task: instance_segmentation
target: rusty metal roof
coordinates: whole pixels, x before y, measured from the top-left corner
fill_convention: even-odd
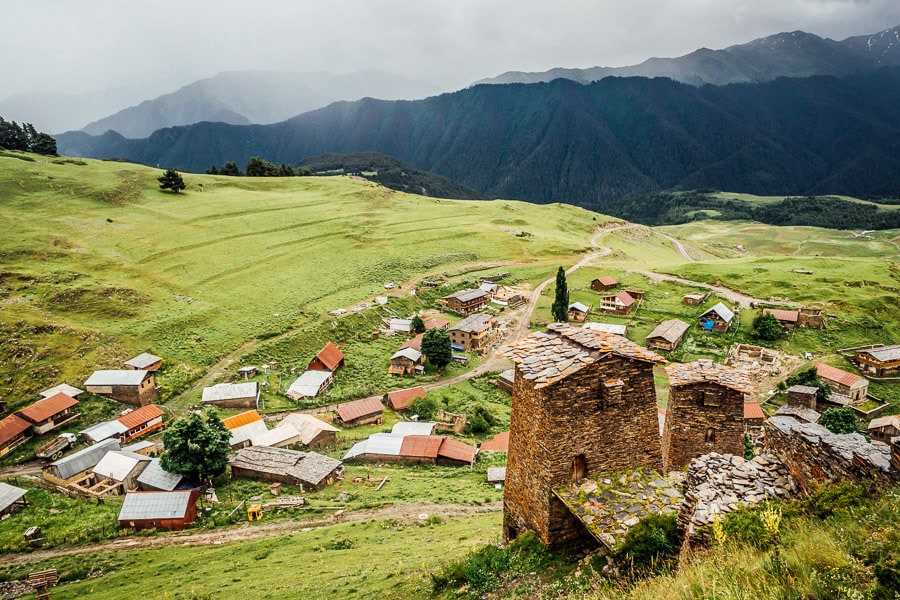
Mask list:
[[[38,401],[22,409],[16,411],[16,413],[34,423],[39,423],[78,404],[77,400],[63,393],[58,393],[53,396]]]
[[[407,409],[415,398],[420,397],[425,397],[426,393],[424,387],[420,386],[394,391],[387,393],[389,403],[394,410],[403,410]]]
[[[149,404],[131,411],[122,416],[118,420],[122,425],[127,426],[129,430],[148,422],[155,418],[160,417],[164,414],[159,407],[153,404]]]
[[[477,452],[476,448],[462,442],[448,438],[444,438],[439,448],[438,455],[440,457],[472,464],[474,462]]]
[[[823,363],[817,363],[816,368],[818,377],[849,387],[852,387],[860,382],[865,380],[863,377]]]
[[[699,360],[691,363],[674,363],[667,366],[666,371],[669,377],[670,385],[674,387],[702,382],[710,382],[744,393],[753,393],[752,384],[748,375],[737,369],[707,360]]]
[[[493,438],[482,443],[480,447],[480,451],[485,451],[508,452],[509,442],[509,431],[506,432],[498,433]]]
[[[403,441],[401,445],[399,455],[409,457],[417,457],[436,458],[438,454],[444,439],[442,436],[422,435],[409,435],[403,437]]]
[[[32,427],[30,423],[15,414],[11,414],[0,421],[0,447]]]
[[[780,321],[793,322],[798,322],[799,310],[791,310],[775,309],[765,308],[763,312],[766,314],[770,314]]]
[[[317,359],[330,370],[333,371],[341,364],[339,363],[345,359],[344,354],[329,340],[316,356]]]
[[[366,416],[380,414],[384,409],[384,407],[379,399],[375,397],[371,397],[338,405],[336,412],[341,420],[346,423],[360,418]]]

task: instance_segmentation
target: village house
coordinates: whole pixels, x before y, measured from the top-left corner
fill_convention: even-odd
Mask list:
[[[496,385],[507,392],[512,393],[513,389],[515,373],[515,369],[508,369],[499,374],[496,380]]]
[[[900,415],[891,415],[873,419],[868,425],[867,429],[871,438],[877,440],[890,443],[892,438],[900,436]]]
[[[797,327],[799,316],[799,310],[787,310],[766,308],[762,310],[764,314],[769,314],[775,317],[784,329],[793,329]]]
[[[891,376],[900,373],[900,345],[892,345],[858,351],[856,354],[856,362],[861,371],[865,372],[877,377]]]
[[[591,289],[599,291],[607,291],[613,289],[619,285],[619,282],[614,278],[610,276],[604,276],[599,278],[593,279],[591,283]]]
[[[387,403],[393,410],[398,411],[406,410],[416,398],[425,397],[426,393],[424,387],[420,386],[413,387],[389,392],[384,395],[383,402]]]
[[[106,439],[72,454],[44,466],[42,475],[45,480],[61,485],[66,486],[68,481],[79,478],[91,470],[108,452],[121,450],[118,440],[114,439]]]
[[[269,430],[262,418],[256,410],[251,410],[223,419],[222,421],[224,426],[229,430],[230,434],[229,444],[234,449],[239,449],[250,445],[251,440],[267,433]]]
[[[83,391],[75,387],[64,383],[58,385],[43,391],[39,393],[41,398],[48,398],[57,394],[62,393],[70,397],[75,398],[84,393]]]
[[[735,317],[735,313],[721,302],[719,302],[711,308],[702,313],[699,319],[699,326],[705,331],[709,331],[719,333],[724,333],[728,331]]]
[[[690,306],[699,306],[710,296],[710,292],[693,292],[684,295],[682,299],[683,303]]]
[[[137,480],[139,476],[151,461],[150,457],[126,451],[111,451],[106,453],[92,469],[93,481],[84,481],[78,482],[78,486],[88,488],[97,495],[121,495],[137,488]]]
[[[390,331],[405,333],[409,334],[413,332],[412,319],[389,318],[391,319],[384,319],[383,321]]]
[[[450,328],[449,332],[452,345],[465,350],[475,351],[483,347],[490,338],[494,325],[493,316],[482,313],[476,313],[469,316]]]
[[[344,355],[330,340],[308,364],[307,370],[322,370],[334,372],[343,366],[345,359]]]
[[[418,351],[421,351],[421,346],[424,335],[424,333],[418,334],[413,337],[408,339],[401,345],[399,349],[411,348]]]
[[[745,432],[749,433],[754,437],[759,437],[763,432],[766,416],[759,403],[755,402],[745,402],[744,407],[744,424]]]
[[[456,466],[471,465],[474,461],[478,450],[474,447],[444,436],[434,435],[398,435],[379,433],[371,435],[368,439],[356,443],[344,457],[344,461],[349,461],[408,464],[432,464]]]
[[[653,329],[646,339],[647,348],[673,352],[683,340],[685,334],[689,328],[689,324],[677,319],[670,319],[662,322]]]
[[[156,405],[150,404],[125,413],[117,420],[125,429],[120,435],[120,441],[126,443],[138,438],[162,429],[163,425],[163,411]]]
[[[10,514],[26,506],[27,502],[24,498],[27,492],[27,490],[5,483],[0,482],[0,517]]]
[[[383,413],[384,407],[378,398],[367,398],[345,403],[339,404],[336,411],[338,421],[345,426],[354,426],[368,424],[381,424],[383,419]]]
[[[602,331],[616,335],[625,336],[627,331],[627,326],[623,324],[617,324],[594,322],[590,322],[583,325],[583,329],[590,330]]]
[[[463,316],[467,316],[483,309],[490,299],[488,294],[479,289],[464,289],[449,295],[442,298],[441,301],[449,311],[457,313]]]
[[[504,354],[516,363],[511,416],[504,507],[504,536],[508,541],[524,530],[535,531],[545,545],[555,546],[582,539],[587,535],[582,525],[553,493],[555,487],[594,475],[642,467],[657,469],[662,468],[653,367],[665,362],[662,357],[618,335],[553,323],[546,332],[535,332],[504,349]]]
[[[503,286],[500,286],[494,293],[491,299],[491,303],[501,306],[505,306],[516,307],[525,301],[525,297],[520,291]]]
[[[125,369],[136,370],[141,370],[154,372],[160,369],[163,361],[162,357],[156,356],[149,353],[143,353],[124,362]]]
[[[238,374],[241,379],[248,380],[253,378],[258,374],[258,370],[256,366],[245,366],[238,369]]]
[[[315,397],[329,387],[333,381],[333,374],[329,371],[314,371],[305,372],[293,382],[286,393],[288,397],[296,401]]]
[[[178,488],[182,483],[184,479],[182,475],[171,473],[162,468],[160,459],[154,457],[146,466],[137,478],[137,484],[140,489],[146,491],[172,491]]]
[[[484,292],[488,295],[488,301],[492,301],[496,294],[500,290],[501,286],[499,284],[491,282],[482,282],[478,289]]]
[[[590,311],[590,307],[580,302],[574,302],[569,305],[567,314],[569,322],[583,323],[586,319]]]
[[[823,363],[816,363],[817,374],[821,381],[830,387],[832,391],[832,395],[836,394],[842,396],[846,396],[852,404],[860,403],[865,401],[868,393],[868,380],[863,377]],[[836,399],[829,397],[829,401],[834,402]]]
[[[32,428],[30,422],[13,413],[0,420],[0,458],[26,442],[32,437]]]
[[[251,446],[238,451],[235,457],[229,462],[233,478],[244,477],[261,481],[282,483],[297,486],[304,490],[316,490],[333,483],[343,472],[341,461],[315,452],[302,452],[281,448],[259,447]]]
[[[285,416],[276,427],[261,435],[252,439],[252,446],[281,447],[295,445],[301,445],[312,448],[330,444],[336,442],[336,433],[341,431],[332,425],[323,421],[315,416],[303,413],[292,413]]]
[[[752,385],[748,376],[740,370],[707,360],[699,360],[692,363],[673,363],[666,367],[670,386],[662,444],[664,471],[684,470],[693,458],[712,452],[742,456],[744,447],[744,414],[745,408],[744,395],[752,393]]]
[[[80,418],[80,413],[75,412],[75,408],[78,404],[77,400],[61,392],[50,397],[45,398],[17,411],[16,414],[30,423],[34,433],[40,435],[61,427]]]
[[[89,392],[106,397],[119,402],[136,406],[142,406],[157,401],[159,394],[159,389],[156,385],[153,372],[142,370],[98,370],[93,373],[85,383],[85,388]]]
[[[212,405],[224,408],[258,408],[260,393],[259,382],[243,382],[241,383],[220,383],[203,389],[201,401],[204,405]]]
[[[418,350],[411,347],[406,347],[399,350],[390,357],[390,365],[388,370],[388,374],[394,376],[401,376],[424,373],[424,366],[425,356]]]
[[[600,310],[614,316],[627,316],[635,304],[634,298],[624,291],[611,295],[602,296]]]
[[[787,401],[787,405],[792,406],[801,406],[815,411],[817,407],[817,397],[819,389],[817,387],[801,385],[793,385],[786,390]]]
[[[199,492],[191,490],[179,491],[137,492],[127,493],[118,517],[119,524],[122,529],[132,529],[137,531],[151,529],[162,531],[176,531],[185,529],[193,523],[197,515],[196,503],[199,498]]]

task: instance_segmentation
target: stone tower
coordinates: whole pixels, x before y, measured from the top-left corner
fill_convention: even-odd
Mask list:
[[[664,468],[666,472],[685,469],[693,458],[712,452],[724,453],[743,456],[744,442],[744,394],[752,393],[752,385],[747,375],[736,369],[707,360],[700,360],[693,363],[672,364],[665,368],[671,382],[662,443]]]
[[[640,467],[660,469],[662,465],[653,371],[653,365],[665,362],[661,357],[621,336],[605,332],[552,324],[546,333],[534,333],[506,348],[505,354],[516,362],[504,502],[504,536],[508,541],[524,530],[535,530],[545,545],[556,546],[577,541],[585,535],[584,528],[553,493],[555,487],[594,475]]]

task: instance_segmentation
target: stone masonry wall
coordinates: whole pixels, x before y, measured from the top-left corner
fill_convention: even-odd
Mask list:
[[[834,434],[818,424],[802,423],[790,417],[776,416],[766,422],[765,450],[782,461],[794,479],[804,490],[811,491],[817,482],[836,481],[859,481],[868,480],[886,484],[900,481],[900,467],[896,460],[892,461],[890,445],[867,442],[861,434]]]
[[[641,467],[660,469],[662,465],[652,364],[611,355],[547,387],[537,389],[518,372],[515,378],[510,426],[510,442],[504,498],[504,521],[506,537],[512,537],[519,528],[534,530],[546,545],[555,546],[582,539],[586,531],[552,492],[552,488],[572,481],[576,462],[583,470],[581,477]],[[614,394],[604,390],[603,382],[621,379],[621,385],[614,385]]]
[[[665,472],[684,469],[693,458],[712,452],[743,455],[744,416],[743,412],[744,400],[741,392],[710,382],[699,382],[670,388],[662,443],[664,468]]]

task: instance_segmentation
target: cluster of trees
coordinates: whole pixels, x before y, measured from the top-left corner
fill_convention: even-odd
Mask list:
[[[223,423],[214,409],[209,409],[204,417],[197,413],[174,420],[163,433],[163,441],[166,451],[161,458],[161,466],[167,471],[185,476],[192,481],[207,484],[224,473],[227,466],[230,449],[230,433]]]
[[[14,121],[7,121],[0,117],[0,148],[56,156],[57,152],[56,140],[48,134],[38,131],[29,123],[23,123],[21,126]]]
[[[272,163],[257,157],[251,157],[247,163],[245,172],[242,172],[238,166],[233,162],[226,162],[220,170],[214,163],[210,168],[205,171],[206,174],[232,176],[265,177],[277,177],[310,176],[311,172],[306,169],[300,168],[294,168],[284,163],[277,167]]]

